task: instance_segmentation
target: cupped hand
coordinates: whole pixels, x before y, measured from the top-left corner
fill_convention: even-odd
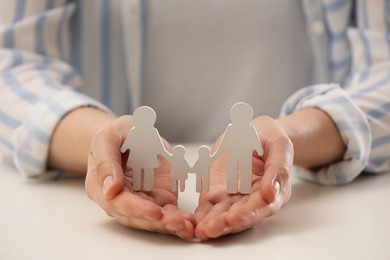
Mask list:
[[[290,177],[293,161],[293,149],[291,141],[276,121],[268,117],[258,117],[252,121],[261,141],[265,153],[260,158],[254,151],[252,169],[253,173],[252,184],[252,192],[249,194],[228,194],[226,191],[226,164],[228,153],[225,152],[212,164],[210,174],[210,189],[208,193],[201,193],[199,200],[199,204],[195,212],[195,216],[197,223],[195,234],[200,240],[205,240],[222,236],[227,234],[240,232],[250,228],[263,219],[274,214],[286,204],[291,195],[291,182]],[[220,137],[215,144],[214,149],[217,147],[221,139]]]
[[[179,210],[177,204],[178,194],[171,191],[171,183],[169,178],[170,164],[161,156],[161,165],[155,172],[155,178],[154,189],[149,192],[142,191],[138,192],[134,191],[132,185],[132,170],[125,167],[128,154],[120,154],[120,148],[128,133],[132,126],[132,116],[123,116],[104,127],[96,134],[91,145],[88,161],[88,168],[85,185],[87,195],[106,211],[106,213],[122,224],[129,227],[166,234],[171,234],[183,238],[192,238],[194,234],[195,219],[192,213],[183,212]]]

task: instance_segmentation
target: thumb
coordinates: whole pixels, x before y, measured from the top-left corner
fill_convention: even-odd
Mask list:
[[[113,198],[121,192],[125,185],[125,180],[123,171],[121,165],[120,165],[114,161],[106,161],[97,165],[96,171],[98,178],[103,194],[104,198],[108,200]]]
[[[290,189],[290,175],[293,163],[293,149],[292,142],[284,131],[278,126],[274,120],[267,117],[259,117],[256,122],[257,130],[261,137],[264,150],[262,158],[264,162],[264,174],[261,181],[261,192],[264,199],[269,203],[271,203],[278,199],[282,193],[289,193]]]
[[[125,178],[122,166],[122,155],[120,152],[121,138],[115,138],[119,135],[113,135],[111,131],[107,130],[104,130],[97,133],[94,139],[90,153],[92,166],[96,171],[97,179],[100,185],[101,191],[105,199],[112,199],[124,188],[125,184]]]
[[[283,187],[288,184],[289,173],[287,169],[283,168],[284,167],[271,166],[266,170],[262,180],[261,183],[261,192],[263,197],[267,203],[271,203],[275,201],[281,190],[281,187]]]

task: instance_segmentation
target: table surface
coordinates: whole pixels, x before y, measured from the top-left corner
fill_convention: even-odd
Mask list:
[[[324,187],[294,179],[293,184],[293,194],[290,203],[275,215],[264,220],[248,231],[205,242],[184,241],[172,236],[162,235],[127,228],[118,224],[104,213],[96,204],[88,199],[84,192],[84,184],[82,179],[76,179],[34,183],[27,182],[12,168],[0,164],[0,259],[166,259],[230,259],[244,257],[251,259],[257,258],[262,259],[390,259],[390,174],[361,176],[351,184],[339,188]],[[190,174],[185,192],[180,194],[179,205],[186,210],[192,210],[196,207],[197,197],[194,186],[195,180],[194,176]],[[195,155],[195,146],[189,146],[190,161]]]

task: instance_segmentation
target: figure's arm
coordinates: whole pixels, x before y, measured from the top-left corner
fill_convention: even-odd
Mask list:
[[[166,159],[172,166],[172,154],[166,153],[163,155],[162,155],[164,159]]]
[[[211,153],[211,156],[214,160],[221,156],[222,152],[223,153],[225,149],[224,145],[225,147],[224,140],[224,135],[223,135],[219,142],[217,147],[214,153]]]
[[[132,139],[131,132],[133,131],[133,127],[129,132],[126,138],[120,148],[121,153],[125,153],[126,151],[132,147],[133,137]]]
[[[225,149],[225,136],[228,132],[230,127],[230,124],[229,124],[226,129],[224,133],[218,137],[217,141],[215,142],[214,146],[211,150],[210,155],[213,160],[215,160],[219,157],[220,157],[223,152]]]
[[[171,162],[171,157],[173,156],[172,153],[171,153],[165,148],[164,148],[161,153],[162,156],[166,159]],[[169,145],[168,143],[167,145]]]
[[[191,167],[187,161],[186,160],[186,165],[187,171],[186,169],[187,173],[187,177],[189,172],[190,173],[191,173],[193,168]]]
[[[191,166],[190,167],[190,171],[188,172],[195,173],[197,172],[197,162],[196,162]]]
[[[161,145],[162,143],[161,149],[159,153],[162,156],[169,161],[171,161],[171,157],[173,156],[172,152],[172,148],[170,144],[164,139],[160,137],[161,139]]]

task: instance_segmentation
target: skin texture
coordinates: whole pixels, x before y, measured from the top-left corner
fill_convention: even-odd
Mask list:
[[[180,211],[177,206],[177,193],[171,192],[171,183],[169,178],[170,164],[162,158],[161,166],[155,173],[155,188],[149,192],[136,192],[132,190],[132,170],[125,167],[127,153],[122,155],[119,150],[132,126],[132,116],[126,116],[115,118],[99,110],[91,108],[79,108],[68,114],[59,124],[54,134],[49,152],[48,163],[49,167],[62,169],[77,174],[87,172],[85,186],[87,195],[119,223],[129,227],[177,236],[184,239],[196,238],[204,240],[247,230],[263,219],[274,214],[287,203],[291,195],[291,170],[294,163],[308,168],[322,166],[342,159],[346,148],[336,127],[330,117],[321,110],[314,108],[305,109],[287,117],[275,119],[266,116],[255,118],[252,122],[258,133],[264,149],[264,155],[260,157],[254,152],[253,157],[253,178],[252,193],[247,195],[236,194],[230,195],[225,192],[225,174],[226,154],[222,154],[211,166],[210,192],[200,194],[198,209],[193,213]],[[166,149],[171,149],[168,143],[164,142]],[[219,144],[220,138],[214,144],[214,149]]]

